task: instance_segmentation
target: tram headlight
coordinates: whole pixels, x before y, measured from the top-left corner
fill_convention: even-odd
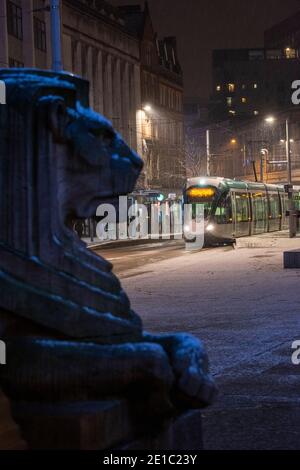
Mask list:
[[[216,227],[212,224],[208,224],[206,228],[206,231],[209,232],[213,232],[215,228]]]

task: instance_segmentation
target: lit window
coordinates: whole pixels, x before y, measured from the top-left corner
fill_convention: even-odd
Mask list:
[[[242,103],[247,103],[247,98],[246,97],[242,97],[241,99]]]
[[[258,115],[259,113],[259,111],[258,110],[254,110],[254,115]]]
[[[227,106],[230,106],[228,107],[232,106],[232,97],[227,97]]]
[[[219,85],[217,85],[216,90],[216,91],[220,92],[218,91],[221,91],[221,86]]]
[[[236,114],[236,111],[234,110],[229,110],[229,114],[234,115]]]
[[[230,92],[234,92],[235,90],[235,84],[231,83],[228,84],[228,89]]]
[[[292,59],[296,58],[296,50],[292,48],[288,47],[286,47],[284,51],[285,53],[285,57],[288,59]]]
[[[242,89],[245,90],[246,89],[246,85],[244,84],[242,84]]]
[[[255,84],[253,85],[254,89],[257,89],[258,87],[257,83],[253,83]]]

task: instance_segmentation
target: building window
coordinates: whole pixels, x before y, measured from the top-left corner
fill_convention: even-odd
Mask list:
[[[231,83],[229,83],[228,86],[228,91],[230,92],[234,92],[235,90],[235,84]]]
[[[247,98],[246,97],[242,97],[241,100],[243,104],[247,103]]]
[[[294,48],[286,47],[284,51],[285,55],[285,58],[290,59],[295,59],[296,57],[296,50]]]
[[[246,84],[242,84],[242,89],[245,90],[246,88]]]
[[[258,87],[257,83],[253,83],[255,84],[253,85],[254,89],[257,89]]]
[[[19,61],[15,59],[10,57],[9,60],[9,67],[14,68],[22,68],[24,67],[24,63]]]
[[[259,115],[259,111],[255,110],[254,109],[254,114],[255,116]]]
[[[145,55],[146,59],[146,65],[151,66],[152,64],[152,46],[150,45],[146,45]]]
[[[160,95],[160,104],[162,107],[163,103],[163,88],[161,85],[159,89]]]
[[[221,85],[217,85],[216,87],[216,91],[219,92],[221,91]]]
[[[22,14],[22,8],[15,4],[9,0],[7,2],[7,22],[8,34],[9,34],[21,40],[23,39],[23,35]]]
[[[47,51],[46,40],[46,24],[45,22],[38,19],[38,18],[34,17],[34,40],[36,49],[41,50],[39,51],[45,52]]]
[[[227,97],[226,102],[227,100],[227,106],[231,107],[232,105],[232,97]]]
[[[236,113],[236,111],[231,109],[230,111],[229,109],[229,114],[234,116]]]

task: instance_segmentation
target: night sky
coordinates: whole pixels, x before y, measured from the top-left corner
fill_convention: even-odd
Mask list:
[[[263,47],[263,31],[300,9],[300,0],[184,0],[148,0],[155,29],[159,35],[174,35],[178,37],[179,54],[184,73],[185,96],[197,96],[204,99],[208,98],[211,86],[211,49],[219,48]],[[114,5],[138,4],[139,0],[110,0]],[[141,0],[141,4],[145,3]]]

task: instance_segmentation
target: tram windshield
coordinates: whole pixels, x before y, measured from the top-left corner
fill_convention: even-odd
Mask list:
[[[216,194],[216,188],[212,187],[192,187],[187,189],[186,194],[186,202],[193,205],[193,209],[192,213],[194,219],[196,215],[196,204],[200,204],[204,206],[204,216],[206,220],[209,217],[211,213]]]

